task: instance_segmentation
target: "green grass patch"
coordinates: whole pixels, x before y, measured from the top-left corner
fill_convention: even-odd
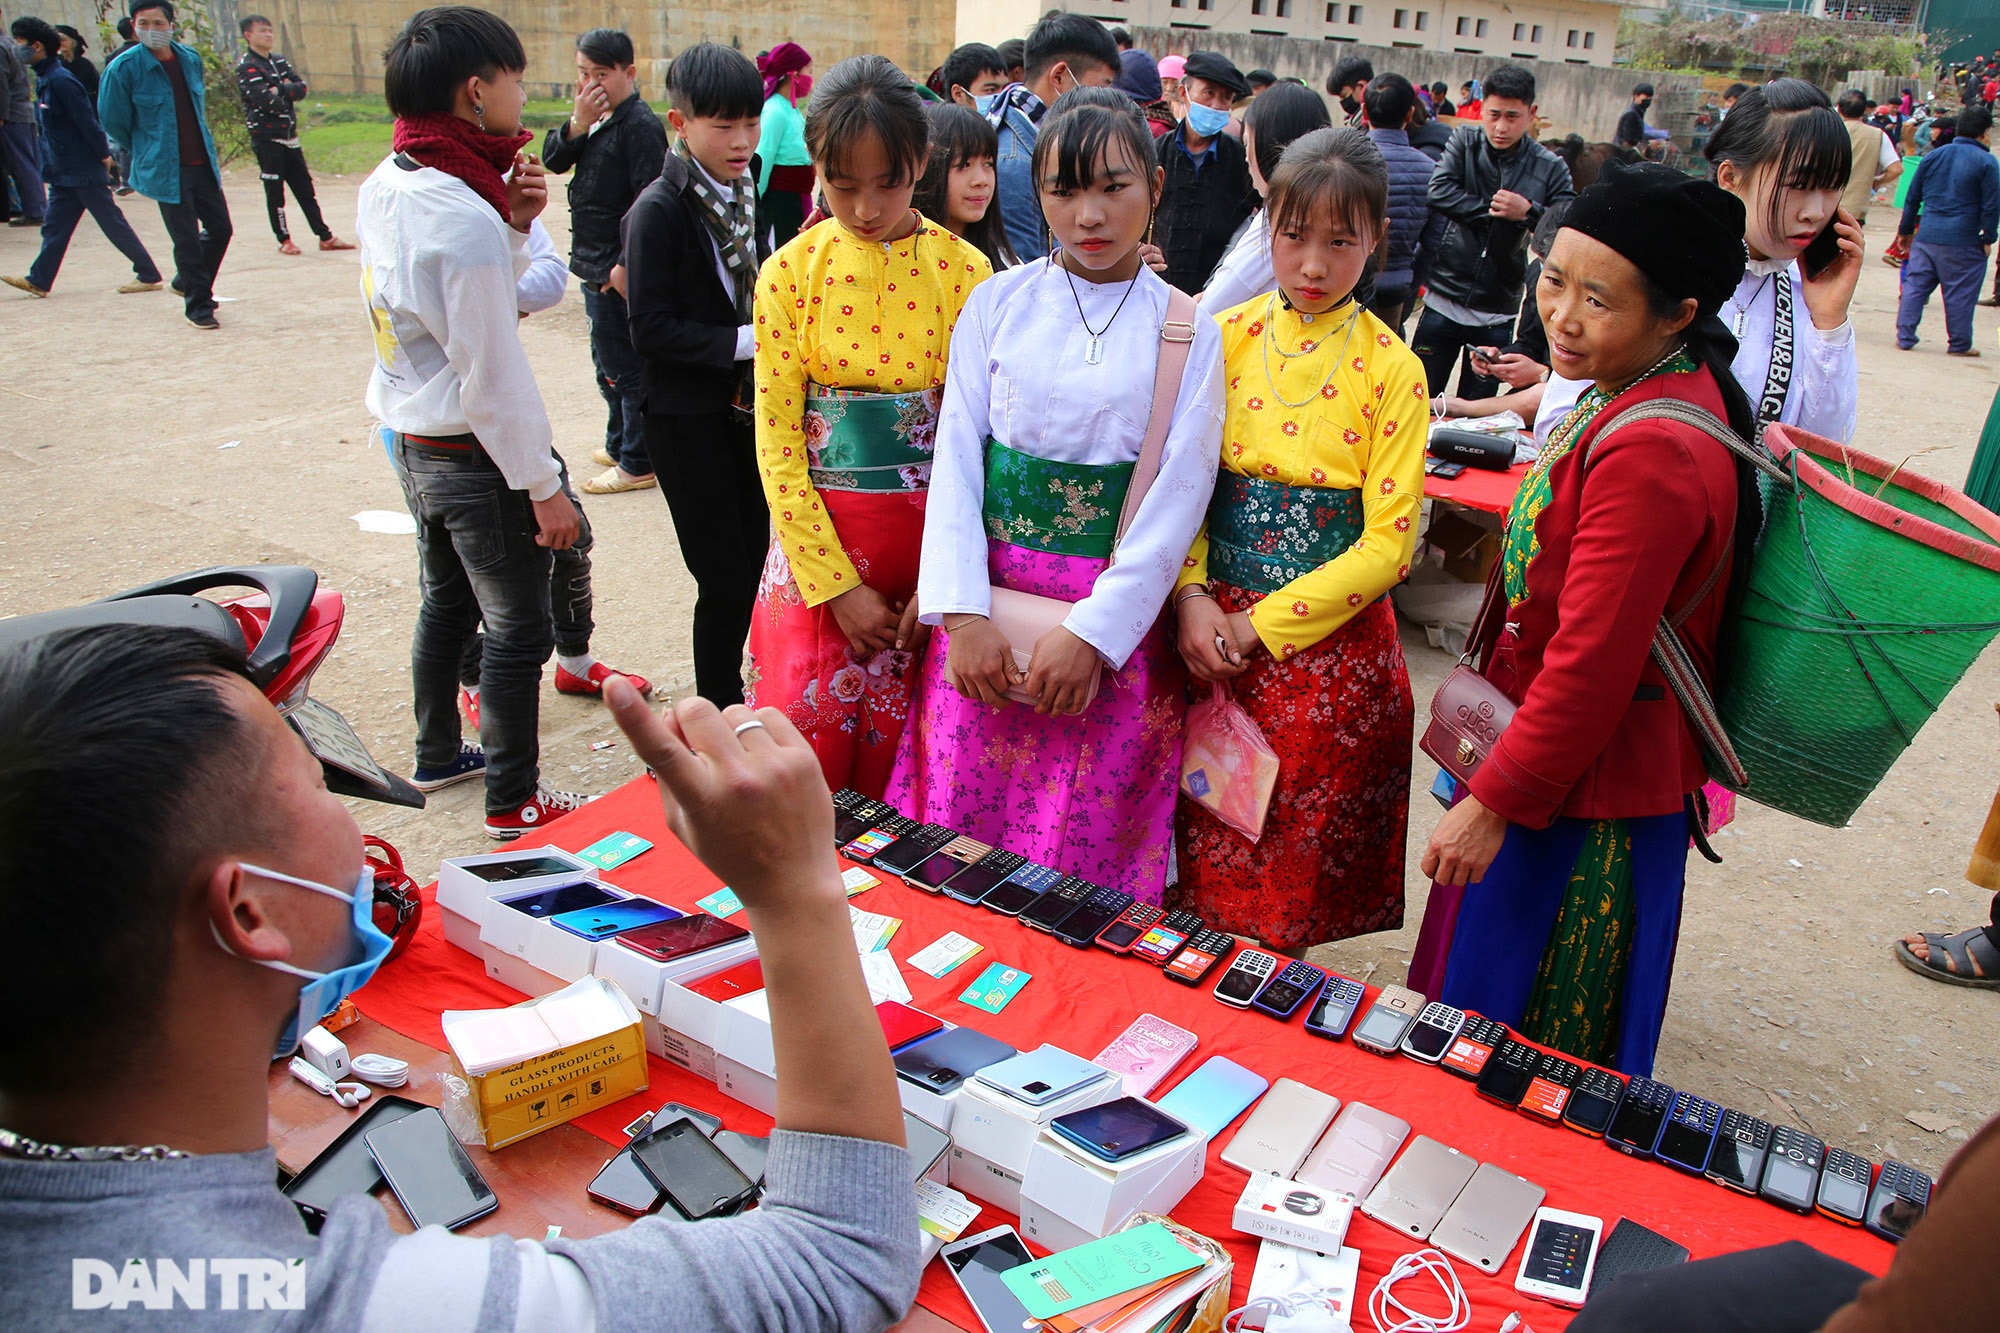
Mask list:
[[[329,94],[312,96],[299,107],[302,146],[314,170],[335,174],[367,173],[390,152],[393,118],[377,94]],[[573,104],[560,100],[530,100],[523,117],[523,124],[540,136],[547,128],[568,118]],[[531,149],[540,152],[539,141]]]

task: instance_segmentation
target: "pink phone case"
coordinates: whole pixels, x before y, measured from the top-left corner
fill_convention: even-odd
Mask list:
[[[1198,1041],[1196,1034],[1146,1012],[1095,1057],[1092,1062],[1121,1075],[1125,1095],[1146,1097],[1196,1048]]]

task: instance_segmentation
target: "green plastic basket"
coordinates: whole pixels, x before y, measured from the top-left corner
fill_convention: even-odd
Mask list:
[[[1734,626],[1734,645],[1718,694],[1718,713],[1749,778],[1735,789],[1751,799],[1830,827],[1844,826],[2000,628],[2000,519],[1955,490],[1830,440],[1774,424],[1764,441],[1790,480],[1766,485],[1767,521]]]

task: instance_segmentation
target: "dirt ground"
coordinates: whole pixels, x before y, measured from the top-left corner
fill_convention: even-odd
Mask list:
[[[362,403],[371,354],[352,255],[279,256],[268,232],[257,178],[238,170],[227,182],[237,233],[220,281],[222,332],[192,330],[172,295],[116,296],[123,261],[86,223],[47,302],[0,290],[0,342],[11,370],[0,387],[0,489],[10,496],[0,531],[0,614],[57,608],[159,576],[216,563],[292,562],[310,566],[349,600],[344,637],[314,691],[345,712],[383,763],[407,773],[413,744],[406,661],[418,594],[411,538],[362,532],[352,515],[404,506]],[[1984,920],[1988,898],[1961,877],[2000,774],[2000,657],[1986,653],[1849,827],[1835,832],[1750,805],[1719,841],[1724,866],[1693,860],[1673,998],[1659,1060],[1659,1077],[1874,1157],[1897,1156],[1931,1169],[2000,1105],[2000,1058],[1992,1045],[2000,995],[1928,983],[1895,964],[1889,942],[1905,930],[1957,928]],[[1853,313],[1862,350],[1860,447],[1955,484],[1963,479],[2000,370],[1990,309],[1979,310],[1981,362],[1947,360],[1935,303],[1917,352],[1893,348],[1896,275],[1870,255]],[[692,684],[688,636],[692,592],[659,495],[642,493],[588,500],[596,535],[597,653],[676,692]],[[589,366],[583,306],[574,291],[559,308],[527,320],[522,332],[573,475],[589,476],[604,417]],[[543,693],[543,769],[550,785],[597,794],[641,768],[596,704],[555,694]],[[487,850],[477,785],[440,792],[423,813],[356,804],[363,827],[394,840],[424,877],[442,856]],[[1320,960],[1375,982],[1402,980],[1427,888],[1413,867],[1439,811],[1424,791],[1431,773],[1420,756],[1413,798],[1407,929],[1324,948]],[[1420,707],[1451,664],[1412,630],[1405,639]],[[321,177],[320,195],[336,231],[351,237],[359,177]],[[36,250],[35,232],[0,228],[0,273],[23,274]],[[155,207],[130,197],[125,209],[162,265],[171,259]],[[546,222],[566,253],[567,215],[558,195]],[[1878,209],[1871,252],[1894,221]]]

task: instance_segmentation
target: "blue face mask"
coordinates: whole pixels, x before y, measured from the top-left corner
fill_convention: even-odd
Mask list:
[[[989,115],[1000,97],[999,93],[983,95],[977,95],[974,99],[977,111],[982,116]]]
[[[274,1058],[285,1058],[297,1049],[301,1035],[333,1012],[342,999],[356,991],[371,978],[393,946],[393,941],[373,923],[374,869],[364,863],[352,894],[322,883],[243,863],[244,872],[306,889],[352,903],[351,940],[359,955],[358,960],[329,972],[315,972],[273,960],[254,960],[258,965],[304,979],[297,1009],[278,1040]],[[232,953],[211,921],[211,931],[224,951]]]
[[[1197,103],[1190,102],[1187,113],[1187,124],[1201,138],[1212,138],[1222,133],[1228,125],[1231,114],[1228,110],[1219,110]]]
[[[23,63],[31,66],[35,63],[34,50],[32,46],[17,43],[15,47],[18,56]]]

